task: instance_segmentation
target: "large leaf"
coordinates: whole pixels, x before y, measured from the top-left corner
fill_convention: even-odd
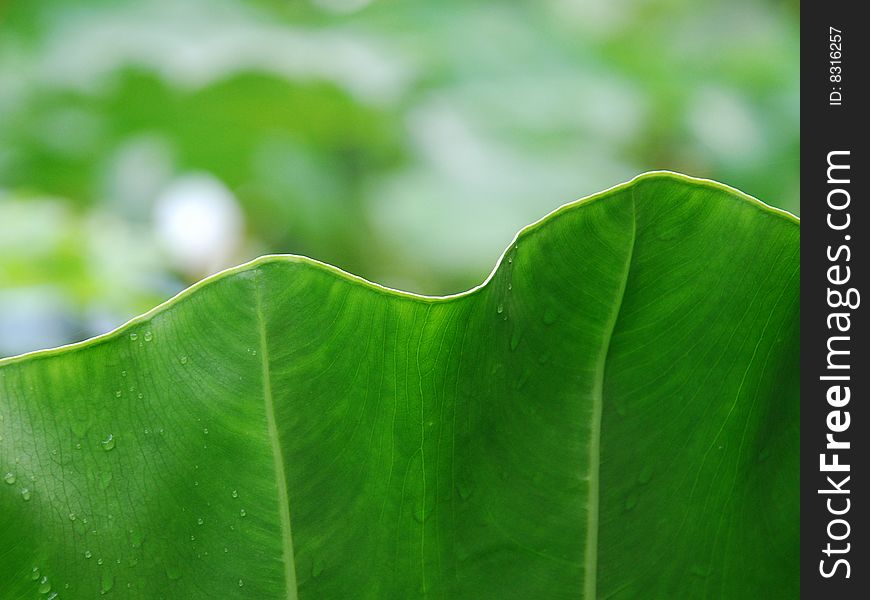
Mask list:
[[[0,361],[0,467],[8,482],[0,485],[0,597],[119,598],[393,599],[794,598],[798,592],[798,344],[799,225],[795,219],[718,184],[659,172],[562,208],[521,232],[484,285],[454,297],[430,298],[388,290],[306,258],[273,255],[216,275],[110,334],[77,345]]]

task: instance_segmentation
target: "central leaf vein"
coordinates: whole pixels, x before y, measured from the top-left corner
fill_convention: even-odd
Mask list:
[[[297,600],[297,589],[289,504],[288,488],[284,465],[284,461],[276,419],[271,383],[270,363],[267,339],[265,319],[262,306],[262,294],[258,277],[255,289],[255,303],[261,361],[261,375],[267,425],[277,483],[278,507],[280,518],[282,538],[282,556],[284,564],[285,585],[288,600]]]
[[[631,223],[631,237],[620,283],[610,316],[606,325],[602,347],[596,366],[595,379],[592,394],[592,412],[589,448],[589,481],[587,507],[587,532],[585,550],[585,558],[584,599],[594,600],[597,596],[598,545],[600,477],[600,446],[604,383],[607,361],[609,355],[612,338],[621,309],[632,263],[636,238],[636,205],[632,188],[631,197],[632,212]]]

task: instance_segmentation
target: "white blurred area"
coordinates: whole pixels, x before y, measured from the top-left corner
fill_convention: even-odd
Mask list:
[[[239,254],[243,239],[243,215],[236,199],[227,187],[216,178],[206,173],[194,173],[178,177],[158,196],[154,208],[154,222],[156,235],[163,250],[168,254],[171,264],[191,278],[198,279],[227,267]]]

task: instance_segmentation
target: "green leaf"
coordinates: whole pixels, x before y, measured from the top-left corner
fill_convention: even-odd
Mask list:
[[[520,232],[484,285],[452,297],[430,298],[389,290],[303,257],[273,255],[213,276],[110,334],[80,344],[0,361],[0,520],[0,597],[32,599],[49,590],[64,598],[215,598],[388,599],[795,598],[798,593],[798,348],[799,226],[797,220],[720,184],[657,172],[562,208]]]

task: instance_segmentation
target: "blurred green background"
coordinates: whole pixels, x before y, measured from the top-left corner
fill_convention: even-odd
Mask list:
[[[332,0],[0,0],[0,357],[74,341],[109,330],[210,273],[266,253],[302,253],[389,286],[429,294],[458,292],[482,281],[515,231],[564,203],[617,184],[650,169],[668,169],[722,181],[794,213],[799,207],[799,3],[765,0],[516,0],[512,1]]]

